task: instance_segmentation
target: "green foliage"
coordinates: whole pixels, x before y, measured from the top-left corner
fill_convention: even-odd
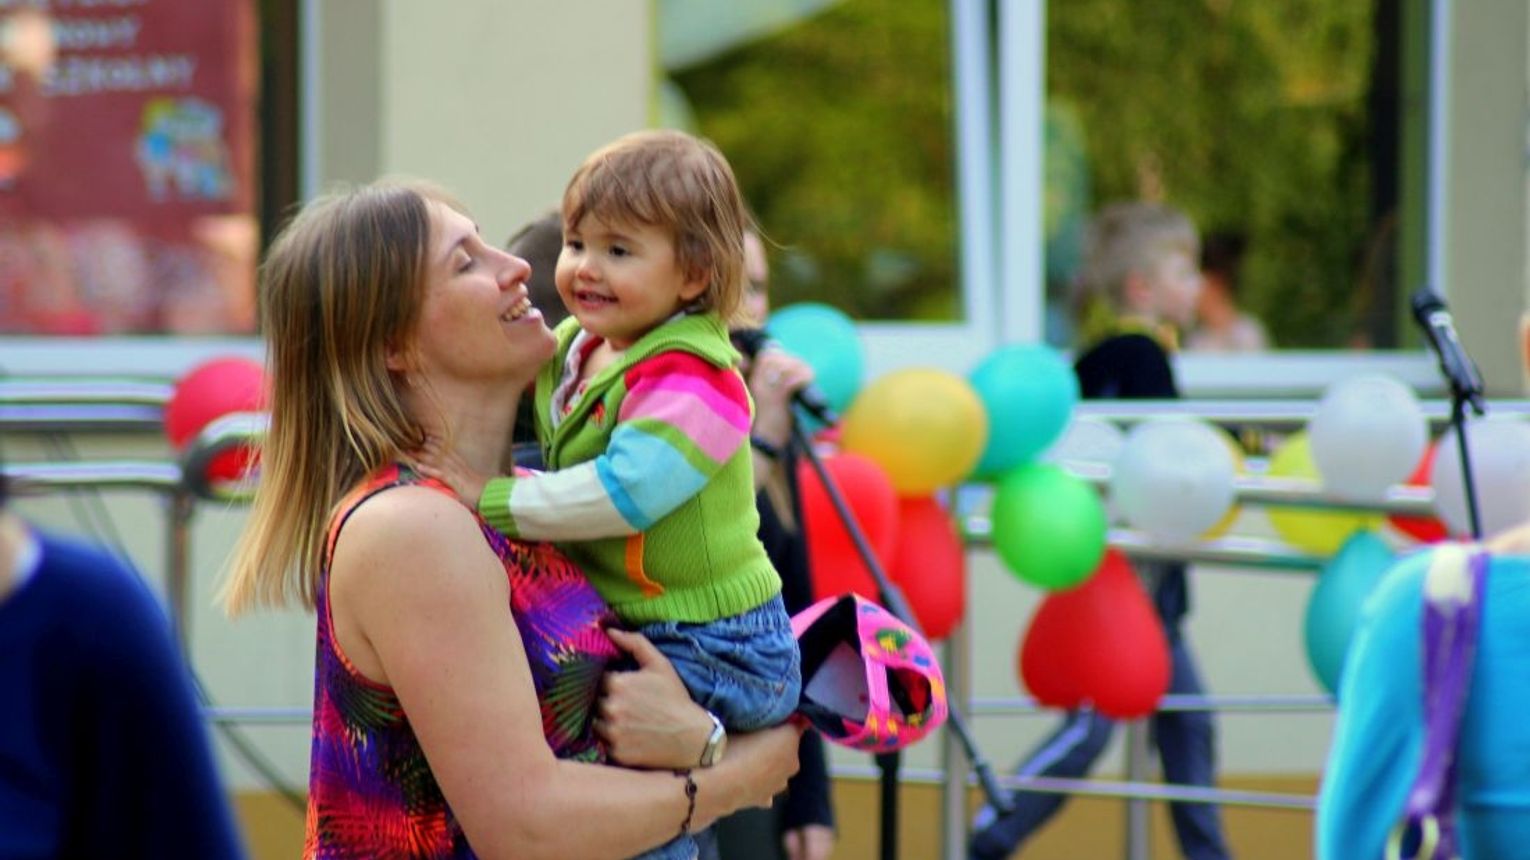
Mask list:
[[[1265,321],[1281,346],[1334,346],[1346,342],[1362,309],[1353,298],[1370,225],[1367,92],[1373,48],[1372,3],[1313,0],[1238,3],[1232,0],[1070,0],[1048,4],[1048,276],[1053,283],[1069,274],[1079,221],[1077,209],[1120,198],[1159,197],[1182,207],[1205,229],[1239,229],[1250,238],[1241,301]],[[783,33],[674,76],[693,104],[700,129],[727,153],[764,227],[787,246],[775,254],[776,303],[807,299],[829,302],[860,318],[949,319],[957,316],[952,100],[947,4],[932,0],[847,0]]]
[[[902,0],[848,0],[795,28],[674,76],[692,101],[702,134],[712,139],[732,160],[747,197],[768,234],[786,246],[774,252],[773,301],[815,300],[831,303],[857,318],[956,318],[955,211],[952,171],[952,98],[945,4]]]
[[[1178,0],[1153,4],[1113,0],[1074,0],[1049,5],[1048,48],[1049,97],[1070,106],[1082,118],[1098,203],[1121,198],[1158,196],[1187,210],[1204,230],[1233,229],[1249,236],[1240,301],[1265,321],[1281,346],[1336,346],[1348,340],[1359,308],[1351,307],[1367,235],[1370,176],[1366,98],[1372,49],[1371,4],[1319,0],[1282,0],[1278,3],[1238,3],[1227,0]]]

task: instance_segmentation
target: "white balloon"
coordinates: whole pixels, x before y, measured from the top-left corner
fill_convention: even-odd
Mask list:
[[[1495,418],[1468,422],[1466,436],[1483,535],[1489,536],[1530,520],[1530,423],[1518,418]],[[1435,492],[1435,509],[1453,535],[1466,537],[1470,532],[1456,431],[1452,427],[1439,440],[1429,480]]]
[[[1336,496],[1356,500],[1380,500],[1389,487],[1406,481],[1421,458],[1428,443],[1428,426],[1416,395],[1408,385],[1386,375],[1365,375],[1348,378],[1328,387],[1307,427],[1312,457],[1326,490]]]
[[[1199,536],[1222,520],[1234,500],[1235,461],[1229,444],[1216,429],[1198,420],[1177,417],[1156,419],[1137,425],[1128,435],[1110,480],[1112,500],[1129,523],[1155,536],[1171,540],[1188,540]]]
[[[1040,458],[1045,461],[1065,465],[1072,463],[1095,464],[1110,466],[1115,463],[1125,443],[1125,433],[1115,424],[1103,418],[1075,414],[1059,438]]]

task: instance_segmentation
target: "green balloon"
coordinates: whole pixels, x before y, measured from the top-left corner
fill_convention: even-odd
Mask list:
[[[1106,514],[1097,490],[1055,465],[1031,463],[1008,472],[999,480],[990,513],[993,546],[1010,571],[1022,581],[1046,590],[1061,590],[1081,584],[1099,565],[1105,550]]]

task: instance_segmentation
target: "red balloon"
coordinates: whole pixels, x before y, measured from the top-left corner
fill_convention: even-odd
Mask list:
[[[206,470],[207,477],[211,483],[230,483],[245,480],[259,464],[259,450],[250,445],[240,445],[220,452],[209,461]]]
[[[931,496],[899,499],[897,538],[887,574],[901,590],[927,639],[933,642],[945,638],[962,618],[965,608],[966,586],[964,545],[947,511]]]
[[[810,462],[805,459],[798,466],[798,483],[815,601],[853,591],[874,600],[878,597],[878,588]],[[892,483],[881,466],[865,456],[844,452],[820,458],[825,469],[853,514],[880,564],[886,569],[888,559],[892,557],[897,536],[898,502]]]
[[[166,405],[163,418],[166,435],[173,446],[178,449],[183,447],[213,420],[232,413],[265,409],[266,391],[263,366],[257,361],[241,357],[226,357],[210,360],[199,365],[177,382],[171,397]]]
[[[1448,532],[1445,526],[1437,517],[1429,516],[1416,517],[1393,515],[1388,518],[1393,527],[1423,543],[1434,543],[1448,538]],[[1437,454],[1438,442],[1434,441],[1428,445],[1418,465],[1405,483],[1409,486],[1429,487],[1432,464]]]
[[[1077,588],[1048,594],[1038,609],[1023,640],[1018,661],[1023,685],[1044,705],[1070,709],[1089,704],[1103,714],[1118,719],[1136,719],[1152,713],[1168,687],[1171,667],[1167,641],[1159,618],[1126,558],[1115,550],[1109,550],[1097,572]]]

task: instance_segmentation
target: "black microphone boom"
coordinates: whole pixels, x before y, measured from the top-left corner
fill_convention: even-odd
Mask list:
[[[1426,286],[1414,293],[1411,299],[1412,313],[1438,357],[1441,370],[1456,396],[1470,403],[1477,414],[1482,415],[1485,410],[1483,400],[1484,388],[1480,373],[1460,342],[1455,330],[1452,317],[1442,298]]]
[[[1454,328],[1452,318],[1441,297],[1425,286],[1413,294],[1411,302],[1413,314],[1438,356],[1441,370],[1451,388],[1451,423],[1456,434],[1469,527],[1472,539],[1480,540],[1482,536],[1481,520],[1466,430],[1466,408],[1469,403],[1479,417],[1485,413],[1483,384],[1478,370],[1461,344]]]
[[[831,426],[838,423],[838,417],[825,396],[816,386],[810,384],[797,390],[793,395],[794,403],[824,424]],[[780,348],[763,329],[735,329],[730,334],[735,346],[748,357],[754,359],[761,350],[772,348]]]

